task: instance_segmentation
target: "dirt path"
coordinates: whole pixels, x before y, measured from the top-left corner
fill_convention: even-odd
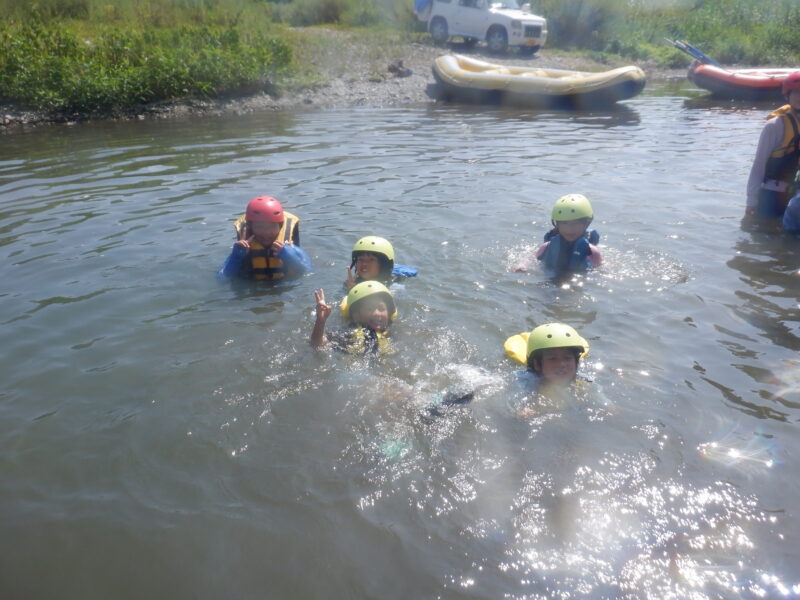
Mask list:
[[[385,35],[374,33],[348,32],[325,28],[306,28],[291,32],[295,39],[295,52],[302,70],[297,79],[284,84],[285,91],[278,96],[261,93],[245,97],[206,100],[196,99],[160,102],[141,106],[109,118],[124,119],[172,118],[203,114],[247,113],[255,111],[306,108],[322,109],[352,106],[390,106],[434,102],[430,93],[435,82],[431,72],[432,61],[445,52],[469,54],[479,59],[503,64],[594,71],[601,71],[631,63],[620,59],[607,63],[596,62],[580,54],[544,49],[532,57],[521,57],[512,52],[502,57],[489,55],[483,44],[471,49],[457,43],[437,48],[426,36],[415,42],[398,35]],[[50,114],[19,110],[8,106],[0,106],[0,132],[50,123],[71,123],[104,117],[62,113]],[[640,64],[650,80],[685,77],[685,70],[658,70],[653,65]],[[398,61],[411,73],[406,77],[390,71],[390,65],[397,65]]]

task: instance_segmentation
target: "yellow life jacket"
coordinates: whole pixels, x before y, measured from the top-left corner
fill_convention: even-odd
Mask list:
[[[249,254],[252,278],[258,280],[276,280],[284,277],[283,266],[283,261],[276,256],[270,248],[265,248],[259,241],[253,240]],[[284,220],[276,239],[285,243],[291,242],[299,247],[299,218],[284,210]],[[247,224],[245,215],[242,215],[234,224],[238,240],[247,239]]]
[[[524,332],[510,337],[504,342],[504,348],[507,355],[513,359],[527,366],[527,350],[528,338],[531,332]]]
[[[767,161],[765,172],[765,180],[781,181],[791,183],[795,178],[800,160],[800,125],[797,116],[791,106],[787,104],[771,112],[767,118],[779,117],[783,120],[784,135],[780,145],[771,154]]]
[[[348,331],[349,339],[342,345],[341,349],[350,354],[362,354],[373,353],[381,355],[391,352],[391,344],[387,331],[378,332],[359,326],[353,328]]]

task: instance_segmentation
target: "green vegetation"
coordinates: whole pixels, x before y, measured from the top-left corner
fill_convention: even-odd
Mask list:
[[[292,0],[281,2],[270,2],[273,21],[285,23],[295,26],[306,26],[324,24],[335,24],[348,27],[390,27],[397,30],[413,30],[421,26],[412,12],[413,0]]]
[[[367,28],[365,40],[374,40],[376,60],[386,54],[384,47],[403,39],[415,39],[424,28],[412,14],[413,0],[42,0],[0,0],[0,13],[5,16],[0,28],[0,101],[42,110],[92,112],[115,112],[148,101],[242,93],[291,85],[312,85],[319,80],[308,67],[316,43],[313,36],[301,35],[291,28],[324,24],[350,28]],[[663,37],[684,39],[723,63],[800,65],[800,2],[796,0],[529,0],[533,11],[548,17],[550,34],[547,48],[586,51],[600,61],[613,54],[636,60],[652,60],[666,67],[685,67],[691,59],[666,43]],[[346,57],[333,53],[341,59],[343,69],[347,68]]]
[[[39,110],[108,113],[127,109],[140,103],[188,97],[208,97],[274,88],[276,77],[289,72],[292,65],[292,49],[287,41],[239,24],[243,13],[214,10],[210,2],[146,3],[94,5],[86,0],[51,0],[29,8],[21,2],[11,4],[6,12],[13,16],[0,27],[0,100]]]
[[[692,59],[665,43],[663,37],[686,40],[723,64],[743,63],[749,65],[784,63],[788,66],[800,63],[800,38],[796,35],[800,22],[800,2],[796,0],[532,0],[532,9],[548,18],[548,47],[577,48],[622,55],[641,60],[652,59],[664,66],[675,67],[687,65]]]

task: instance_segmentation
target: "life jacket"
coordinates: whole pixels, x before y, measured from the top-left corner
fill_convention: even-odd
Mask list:
[[[545,241],[550,241],[540,259],[546,268],[557,272],[568,271],[577,272],[584,271],[592,265],[587,258],[591,254],[590,243],[599,243],[599,234],[594,230],[590,230],[571,244],[567,242],[558,234],[545,234]]]
[[[283,262],[270,248],[266,248],[256,240],[252,241],[248,255],[249,261],[249,270],[251,278],[258,280],[277,280],[284,277]],[[300,243],[299,232],[299,218],[284,210],[284,220],[276,239],[285,243],[291,242],[298,247]],[[234,224],[238,240],[244,239],[246,234],[246,219],[243,214]]]
[[[376,354],[380,355],[388,353],[391,348],[390,340],[386,331],[378,332],[366,327],[357,326],[347,330],[346,335],[347,339],[341,341],[339,346],[341,350],[350,354]]]
[[[794,181],[800,162],[800,124],[796,115],[790,105],[786,105],[770,113],[769,118],[778,117],[782,118],[784,129],[784,137],[779,147],[772,152],[766,163],[764,180],[772,180],[790,183]]]

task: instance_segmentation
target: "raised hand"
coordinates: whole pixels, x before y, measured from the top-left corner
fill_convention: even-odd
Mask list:
[[[318,290],[314,290],[314,294],[316,305],[316,312],[317,320],[321,320],[325,321],[330,315],[332,311],[332,306],[326,303],[323,288]]]
[[[356,278],[353,272],[352,266],[347,268],[347,277],[344,283],[345,287],[349,290],[354,286],[356,282]]]

